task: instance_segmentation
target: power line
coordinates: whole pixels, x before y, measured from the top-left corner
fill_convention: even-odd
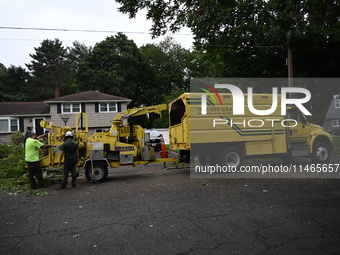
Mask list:
[[[72,29],[52,28],[43,28],[15,27],[0,27],[0,29],[19,30],[26,30],[45,31],[49,31],[68,32],[73,32],[100,33],[117,33],[122,32],[120,33],[135,34],[151,34],[150,32],[136,31],[124,31],[100,30],[80,29]],[[170,34],[173,35],[180,35],[191,36],[191,34]]]
[[[34,39],[26,38],[28,39],[24,38],[0,38],[0,41],[29,41],[36,42],[40,42],[44,39]],[[63,42],[74,42],[74,40],[63,40]],[[89,42],[87,43],[96,42],[94,41],[83,41],[82,39],[82,42]]]

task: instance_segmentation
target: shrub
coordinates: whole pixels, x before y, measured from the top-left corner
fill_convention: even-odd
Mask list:
[[[23,145],[23,137],[21,132],[19,131],[18,131],[12,135],[11,138],[11,143],[9,144],[14,145]]]
[[[22,137],[20,132],[19,132],[12,135],[10,145],[2,143],[0,145],[0,178],[14,178],[19,177],[26,173],[25,164],[25,153],[24,148],[22,142]]]

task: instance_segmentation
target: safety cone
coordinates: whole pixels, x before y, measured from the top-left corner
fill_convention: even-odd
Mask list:
[[[160,157],[163,158],[168,158],[168,155],[169,153],[166,149],[163,135],[161,133],[160,137],[161,135],[161,146]]]

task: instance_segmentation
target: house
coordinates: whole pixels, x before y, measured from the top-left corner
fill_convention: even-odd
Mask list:
[[[89,135],[110,128],[111,124],[110,121],[120,112],[126,110],[128,105],[132,101],[129,99],[91,90],[60,97],[58,91],[56,91],[56,97],[42,102],[0,102],[0,141],[8,143],[12,134],[18,131],[23,132],[23,136],[26,131],[32,131],[41,134],[45,131],[39,125],[41,120],[45,120],[49,122],[53,122],[56,126],[68,126],[75,127],[75,117],[77,113],[84,112],[88,114]]]
[[[332,134],[340,134],[340,100],[339,96],[334,96],[333,100],[332,100],[324,120],[323,126],[327,132],[331,133]]]
[[[50,118],[50,107],[42,102],[0,102],[0,142],[9,143],[11,139],[11,135],[16,132],[20,130],[23,134],[27,130],[33,130],[41,135],[43,133],[43,129],[39,125],[40,121],[44,119],[49,120]]]

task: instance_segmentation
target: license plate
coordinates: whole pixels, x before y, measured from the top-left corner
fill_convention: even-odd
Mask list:
[[[150,146],[155,147],[157,145],[154,143]]]

